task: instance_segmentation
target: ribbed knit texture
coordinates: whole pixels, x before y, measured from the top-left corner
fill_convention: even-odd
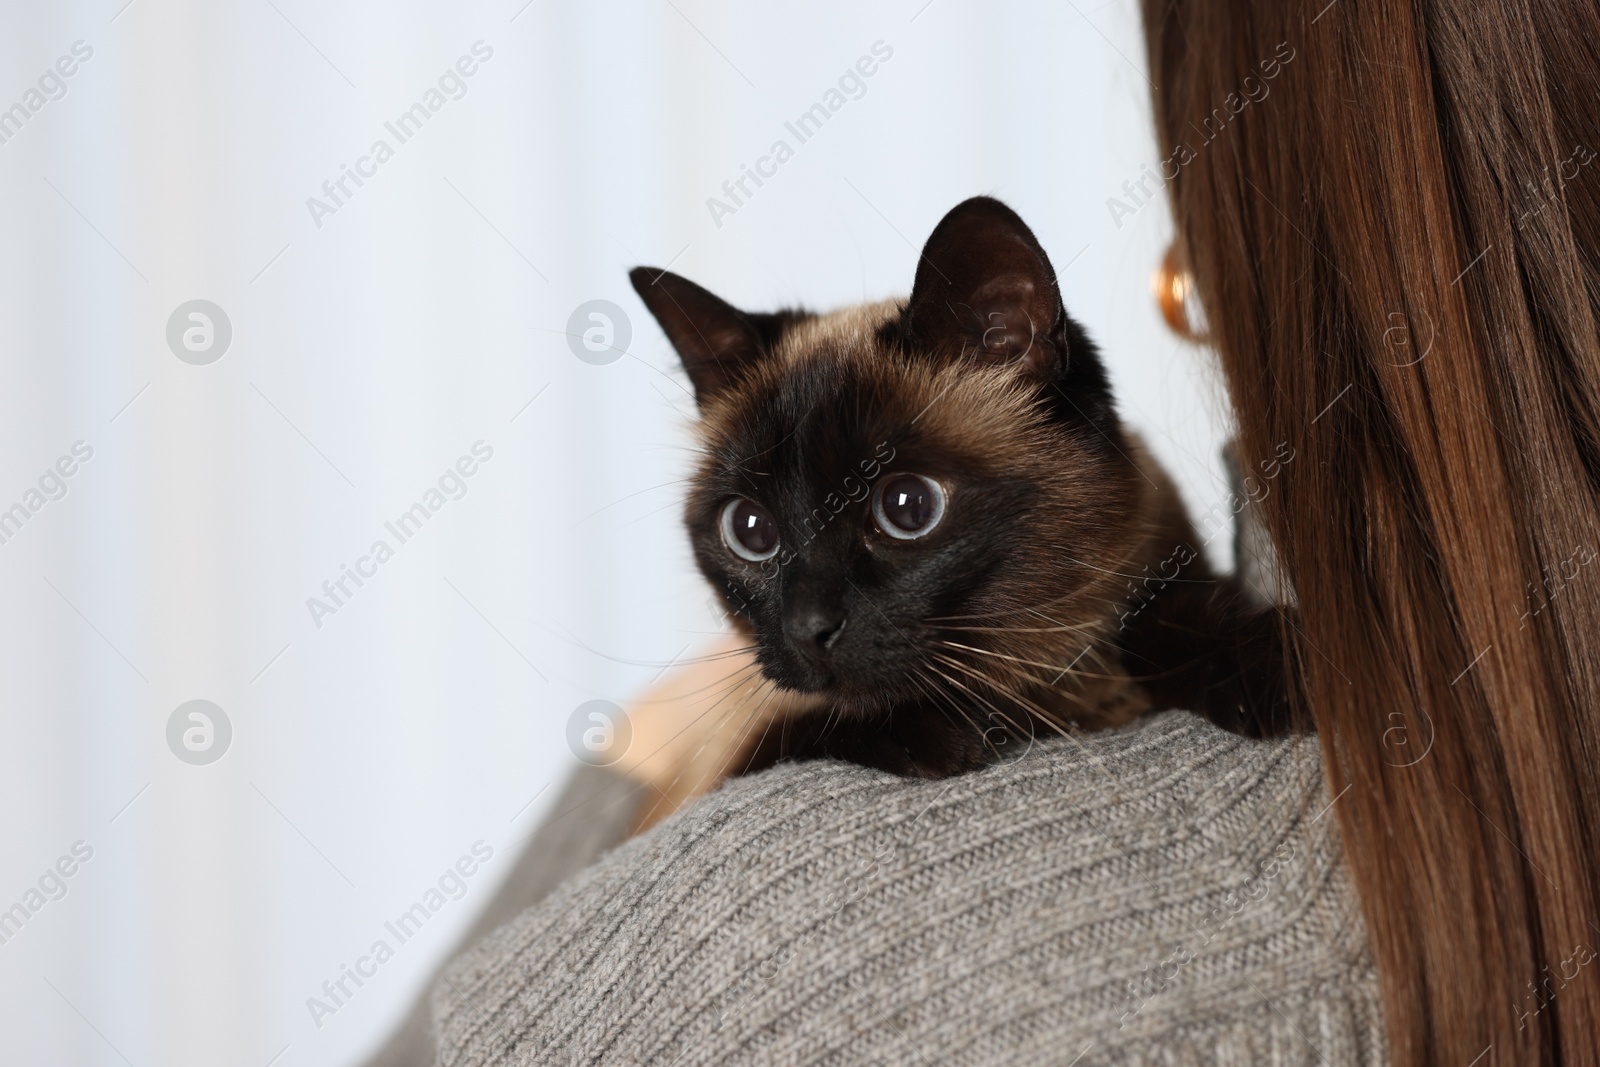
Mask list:
[[[1336,825],[1314,740],[1249,742],[1185,713],[1165,713],[1118,731],[1053,740],[1007,763],[946,781],[913,781],[834,762],[784,766],[733,782],[607,856],[454,963],[434,993],[440,1063],[449,1067],[525,1064],[1165,1064],[1377,1065],[1385,1061],[1377,984],[1357,903],[1340,861]]]

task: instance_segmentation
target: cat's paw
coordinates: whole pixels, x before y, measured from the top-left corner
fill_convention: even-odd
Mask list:
[[[942,779],[973,771],[993,761],[996,753],[983,732],[973,725],[965,723],[953,723],[941,714],[924,712],[917,714],[899,714],[883,740],[898,751],[897,766],[883,768],[906,777]]]
[[[822,710],[794,716],[764,732],[743,759],[740,773],[749,774],[777,763],[822,759],[838,759],[905,777],[941,779],[975,770],[991,761],[997,753],[976,724],[951,722],[944,714],[919,707],[905,707],[885,715],[859,718]]]

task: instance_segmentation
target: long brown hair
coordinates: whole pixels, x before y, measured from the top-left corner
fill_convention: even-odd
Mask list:
[[[1600,837],[1600,336],[1600,11],[1588,0],[1347,0],[1247,5],[1218,0],[1144,0],[1162,173],[1232,400],[1244,455],[1263,458],[1288,441],[1297,453],[1262,510],[1299,608],[1285,634],[1304,705],[1320,736],[1349,868],[1359,891],[1381,976],[1391,1055],[1397,1064],[1600,1064]]]

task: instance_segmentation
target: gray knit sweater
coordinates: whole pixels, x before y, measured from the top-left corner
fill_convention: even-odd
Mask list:
[[[434,995],[441,1065],[578,1064],[1270,1064],[1365,1065],[1385,1062],[1377,985],[1359,910],[1340,860],[1336,825],[1314,741],[1249,742],[1184,713],[1165,713],[1122,730],[1045,743],[1012,762],[946,781],[914,781],[832,761],[786,766],[733,782],[607,856],[453,963]]]

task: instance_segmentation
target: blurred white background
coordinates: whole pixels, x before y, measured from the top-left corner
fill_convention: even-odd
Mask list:
[[[586,699],[623,700],[717,626],[677,525],[691,404],[673,355],[625,281],[635,263],[671,267],[753,310],[798,302],[820,309],[906,291],[926,233],[961,198],[989,192],[1017,207],[1053,256],[1070,307],[1104,346],[1127,414],[1201,509],[1222,499],[1220,393],[1200,354],[1165,333],[1147,290],[1171,226],[1160,198],[1116,222],[1106,203],[1156,162],[1136,10],[1131,1],[740,4],[707,0],[474,0],[452,5],[170,0],[7,4],[0,63],[0,297],[0,510],[18,504],[0,547],[1,909],[19,905],[0,945],[0,1060],[21,1065],[350,1065],[372,1049],[500,878],[575,764],[564,737],[569,713]],[[315,1019],[307,1005],[480,839],[494,856],[334,1014]],[[610,299],[632,319],[629,354],[604,366],[579,360],[564,335],[579,304]],[[184,763],[167,741],[174,709],[197,698],[224,709],[232,737],[214,763]],[[786,129],[880,41],[893,54],[803,146]],[[209,300],[226,314],[232,341],[203,350],[181,360],[168,340],[168,320],[190,300]],[[404,545],[386,529],[480,441],[492,454]],[[781,139],[796,151],[735,213],[715,220],[706,202]],[[382,539],[395,553],[318,619],[307,604]],[[307,205],[357,163],[369,173],[326,214]],[[431,99],[440,106],[404,144],[384,125]],[[381,139],[393,158],[360,164]]]

